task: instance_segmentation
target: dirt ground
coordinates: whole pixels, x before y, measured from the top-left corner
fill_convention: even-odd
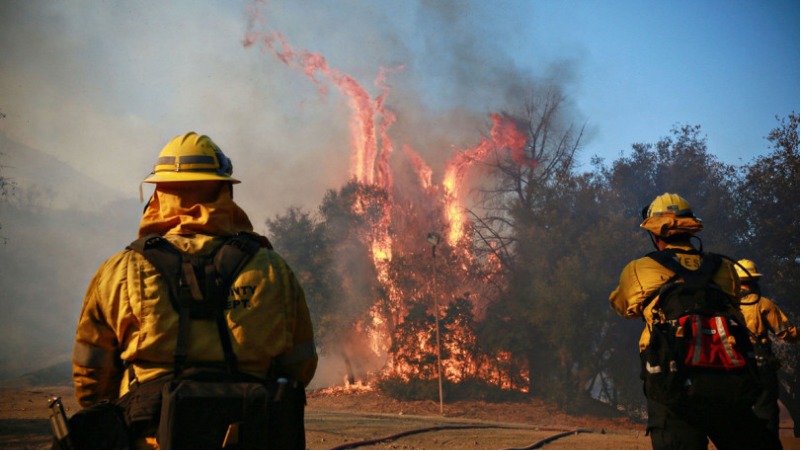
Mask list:
[[[418,430],[422,432],[389,441],[365,444],[362,449],[532,449],[533,444],[538,449],[650,449],[650,439],[644,436],[644,425],[622,418],[578,417],[563,414],[558,408],[535,401],[516,403],[492,403],[477,401],[451,403],[443,405],[443,415],[438,403],[430,401],[400,402],[371,391],[330,392],[322,391],[309,393],[306,425],[308,449],[327,449]]]
[[[458,402],[444,405],[441,416],[438,402],[399,402],[370,391],[327,391],[309,392],[306,418],[307,448],[312,449],[591,449],[650,449],[650,439],[644,436],[644,425],[621,418],[594,416],[575,417],[561,413],[558,408],[535,401],[515,403]],[[50,443],[47,402],[54,396],[61,396],[69,416],[77,410],[70,386],[0,388],[0,449],[47,449]],[[799,441],[788,433],[784,438],[785,449],[799,449]],[[395,439],[378,442],[370,441],[397,435],[403,435]]]

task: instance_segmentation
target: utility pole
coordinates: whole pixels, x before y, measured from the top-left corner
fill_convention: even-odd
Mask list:
[[[435,232],[430,232],[427,237],[427,241],[432,245],[432,296],[434,299],[434,313],[435,319],[436,341],[437,367],[437,373],[439,392],[440,414],[444,417],[442,375],[440,335],[439,314],[439,308],[437,284],[436,257],[436,247],[441,239],[440,235]]]

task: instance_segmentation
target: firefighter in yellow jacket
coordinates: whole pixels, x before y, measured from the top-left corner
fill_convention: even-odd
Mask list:
[[[707,449],[709,437],[718,449],[731,448],[761,449],[765,446],[762,439],[758,438],[761,425],[750,410],[719,412],[678,412],[648,398],[648,423],[647,428],[654,449]],[[643,210],[643,220],[640,227],[648,231],[653,245],[659,250],[676,250],[675,257],[682,266],[693,271],[701,267],[701,258],[690,239],[703,229],[702,221],[695,216],[689,203],[677,194],[665,193],[654,199],[652,203]],[[645,326],[639,341],[639,348],[641,353],[648,347],[654,318],[654,308],[659,298],[652,297],[675,273],[652,258],[644,257],[627,263],[620,276],[619,284],[609,297],[612,310],[621,316],[629,319],[644,318]],[[712,280],[734,298],[739,291],[739,283],[733,264],[724,260]],[[739,314],[735,306],[730,314]]]
[[[774,302],[760,294],[759,280],[763,276],[758,270],[754,262],[747,259],[740,259],[736,268],[741,284],[741,290],[740,309],[744,316],[748,327],[754,334],[755,345],[760,346],[764,353],[766,368],[762,375],[764,390],[754,406],[754,411],[758,417],[766,421],[768,429],[778,442],[779,434],[779,410],[777,402],[779,397],[779,387],[777,373],[779,362],[775,360],[771,348],[770,332],[779,339],[788,343],[797,343],[799,340],[797,328],[790,323],[786,315]],[[799,414],[791,412],[796,422]],[[791,404],[788,409],[794,409]]]
[[[128,249],[113,256],[102,264],[88,287],[77,328],[73,359],[73,377],[76,396],[81,406],[87,407],[105,400],[115,401],[131,389],[172,372],[179,316],[169,301],[169,292],[163,276],[141,254]],[[191,132],[174,138],[162,149],[152,174],[143,181],[155,184],[155,190],[143,214],[139,229],[139,237],[155,234],[162,236],[178,249],[193,255],[202,255],[219,246],[225,237],[243,232],[251,234],[263,242],[265,238],[256,236],[248,216],[233,200],[233,184],[239,183],[232,175],[232,163],[209,137]],[[318,363],[309,312],[302,290],[288,264],[269,247],[261,247],[236,276],[231,287],[224,316],[240,372],[263,378],[276,366],[305,386],[311,381]],[[220,344],[221,337],[213,321],[193,321],[188,340],[187,362],[225,362]]]

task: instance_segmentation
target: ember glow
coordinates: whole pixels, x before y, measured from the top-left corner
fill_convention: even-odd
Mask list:
[[[386,202],[377,203],[375,199],[361,195],[351,208],[356,215],[380,211],[367,235],[359,238],[369,247],[380,292],[362,321],[344,326],[359,338],[350,337],[348,345],[369,348],[370,353],[383,358],[385,365],[379,372],[399,376],[407,381],[411,377],[436,378],[429,359],[435,352],[432,323],[426,314],[442,318],[458,297],[470,312],[478,309],[474,297],[462,294],[481,291],[487,280],[479,280],[470,273],[476,264],[468,246],[471,238],[466,215],[467,191],[465,183],[471,176],[471,167],[497,152],[508,152],[511,157],[530,166],[536,164],[525,157],[527,135],[513,118],[504,114],[489,114],[492,126],[488,137],[481,137],[475,146],[455,151],[446,164],[441,184],[436,185],[432,168],[409,144],[401,143],[404,152],[398,156],[415,172],[416,180],[397,187],[393,169],[399,159],[391,159],[395,148],[388,132],[398,119],[389,106],[393,94],[387,78],[402,72],[403,67],[379,68],[373,87],[379,92],[374,96],[354,78],[332,67],[322,54],[293,48],[287,38],[277,31],[248,31],[243,42],[244,47],[256,47],[290,68],[298,71],[316,86],[321,96],[327,97],[332,86],[350,106],[351,176],[358,183],[379,188],[386,193]],[[443,342],[443,374],[451,381],[458,382],[468,375],[477,376],[501,386],[512,385],[498,379],[492,371],[506,364],[503,356],[496,357],[494,362],[474,362],[468,349],[475,344],[473,332],[467,325],[449,322],[447,332],[452,338]],[[423,259],[432,257],[420,246],[427,233],[437,229],[445,231],[448,249],[443,249],[461,274],[452,274],[436,287],[429,276],[436,271],[435,262],[420,264]],[[392,271],[394,259],[411,258],[413,265]],[[264,18],[255,7],[250,13],[253,28],[264,23]],[[406,347],[402,348],[397,333],[401,324],[408,329]],[[364,354],[364,350],[343,349],[343,356]],[[437,311],[429,304],[432,296],[437,296],[441,308]],[[352,375],[345,375],[346,385],[353,385]]]

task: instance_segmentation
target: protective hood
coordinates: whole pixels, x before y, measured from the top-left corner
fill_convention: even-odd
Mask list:
[[[662,215],[658,216],[652,216],[647,218],[641,223],[640,227],[649,231],[660,237],[668,237],[679,234],[688,234],[693,235],[699,232],[703,229],[703,225],[700,219],[692,217],[677,217],[673,215]]]
[[[139,237],[151,234],[167,235],[172,234],[184,235],[195,234],[218,235],[229,235],[244,231],[253,232],[253,227],[246,213],[233,201],[230,185],[226,183],[204,181],[204,182],[170,183],[158,184],[145,210],[140,224]]]

